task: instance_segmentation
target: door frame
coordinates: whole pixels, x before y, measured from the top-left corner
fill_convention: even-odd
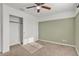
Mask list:
[[[10,18],[11,16],[14,17],[19,18],[20,22],[19,21],[20,27],[19,29],[20,33],[20,40],[19,38],[21,46],[23,43],[23,17],[16,16],[14,15],[9,15],[9,25],[10,23]],[[9,42],[10,42],[10,41],[9,40]]]

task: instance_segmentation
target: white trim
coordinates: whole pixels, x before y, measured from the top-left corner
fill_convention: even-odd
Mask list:
[[[77,8],[74,16],[75,18],[79,12],[79,8]]]
[[[38,38],[37,40],[35,39],[32,40],[32,38],[29,42],[29,39],[24,39],[23,44],[24,45],[29,43],[38,41]]]
[[[53,18],[41,20],[39,20],[39,22],[43,22],[48,21],[58,20],[65,19],[74,18],[75,16],[74,15],[72,16],[63,17]]]
[[[72,14],[67,16],[65,16],[61,17],[63,16],[59,17],[53,18],[55,17],[51,18],[49,17],[45,19],[41,19],[37,21],[42,22],[54,20],[59,20],[68,18],[72,18],[76,17],[79,12],[79,8],[77,8],[75,12],[74,12],[72,16]]]
[[[66,44],[57,42],[45,40],[41,40],[39,41],[43,41],[56,44],[61,45],[73,47],[75,48],[75,45]]]
[[[79,56],[79,52],[77,48],[75,47],[78,57]]]
[[[9,44],[9,47],[14,45],[21,44],[20,42],[16,42],[18,43]]]

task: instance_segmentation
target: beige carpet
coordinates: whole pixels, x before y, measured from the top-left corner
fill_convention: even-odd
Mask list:
[[[44,46],[40,44],[35,42],[34,42],[21,46],[24,48],[30,53],[32,54],[37,51],[43,47]]]
[[[77,56],[76,50],[72,47],[60,45],[48,43],[48,42],[41,41],[37,41],[37,43],[38,43],[44,46],[45,47],[43,47],[35,52],[31,54],[31,53],[28,52],[25,48],[20,45],[16,45],[11,47],[10,51],[4,54],[0,54],[3,56]]]

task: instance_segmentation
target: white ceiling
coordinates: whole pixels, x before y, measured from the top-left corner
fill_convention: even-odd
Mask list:
[[[75,11],[75,7],[74,3],[48,3],[44,4],[47,5],[51,7],[51,10],[49,10],[41,9],[41,12],[39,13],[36,12],[36,8],[26,9],[26,7],[31,6],[36,4],[32,3],[8,3],[10,4],[6,4],[9,5],[11,7],[18,9],[26,13],[28,13],[35,16],[40,17],[46,17],[50,15],[57,14],[64,12],[70,12],[68,11],[72,12],[70,11],[74,12]]]

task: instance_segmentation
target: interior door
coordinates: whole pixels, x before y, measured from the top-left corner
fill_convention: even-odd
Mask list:
[[[20,44],[20,26],[19,19],[14,17],[10,17],[10,45]]]

